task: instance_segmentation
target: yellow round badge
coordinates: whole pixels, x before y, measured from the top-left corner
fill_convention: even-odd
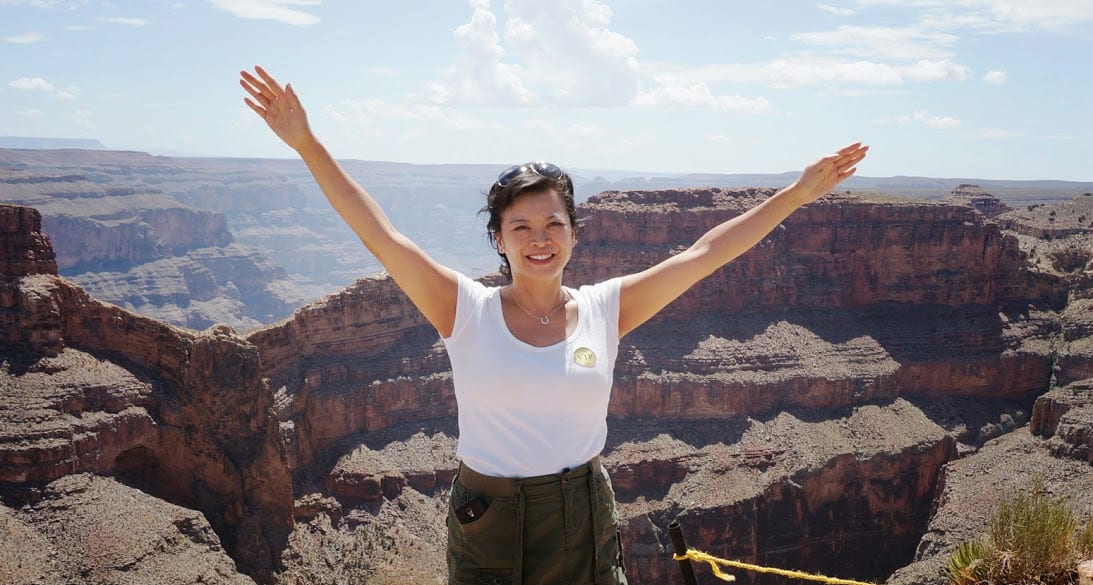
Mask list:
[[[586,347],[580,347],[574,351],[574,360],[577,365],[585,367],[594,367],[596,364],[597,357],[594,351]]]

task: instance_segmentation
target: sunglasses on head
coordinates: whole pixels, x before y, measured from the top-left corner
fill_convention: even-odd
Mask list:
[[[556,165],[552,163],[541,161],[536,161],[510,167],[499,174],[496,183],[499,187],[504,188],[508,186],[516,178],[527,173],[532,173],[550,179],[557,180],[567,177],[566,173]]]

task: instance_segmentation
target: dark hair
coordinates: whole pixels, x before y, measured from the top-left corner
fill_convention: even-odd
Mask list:
[[[511,280],[511,272],[508,259],[497,247],[497,235],[501,230],[501,214],[513,205],[518,198],[524,195],[541,193],[553,189],[560,195],[574,233],[580,228],[576,215],[572,179],[563,172],[557,177],[542,176],[533,170],[529,170],[509,179],[503,185],[499,182],[494,182],[486,196],[486,204],[478,213],[487,215],[487,239],[502,260],[499,270],[504,277]]]

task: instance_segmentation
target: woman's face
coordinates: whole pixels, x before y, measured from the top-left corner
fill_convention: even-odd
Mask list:
[[[553,277],[560,275],[570,258],[576,241],[575,233],[561,196],[553,188],[543,191],[521,194],[501,214],[500,231],[496,236],[498,250],[507,257],[514,281],[520,276],[536,278]]]

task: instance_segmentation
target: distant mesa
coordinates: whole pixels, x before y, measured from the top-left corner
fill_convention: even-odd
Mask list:
[[[67,138],[21,137],[0,136],[0,148],[25,149],[76,149],[105,150],[106,148],[99,140],[93,139]]]
[[[960,184],[947,196],[942,201],[946,203],[969,206],[979,211],[988,219],[993,218],[1012,209],[995,196],[983,190],[979,185],[969,184]]]

